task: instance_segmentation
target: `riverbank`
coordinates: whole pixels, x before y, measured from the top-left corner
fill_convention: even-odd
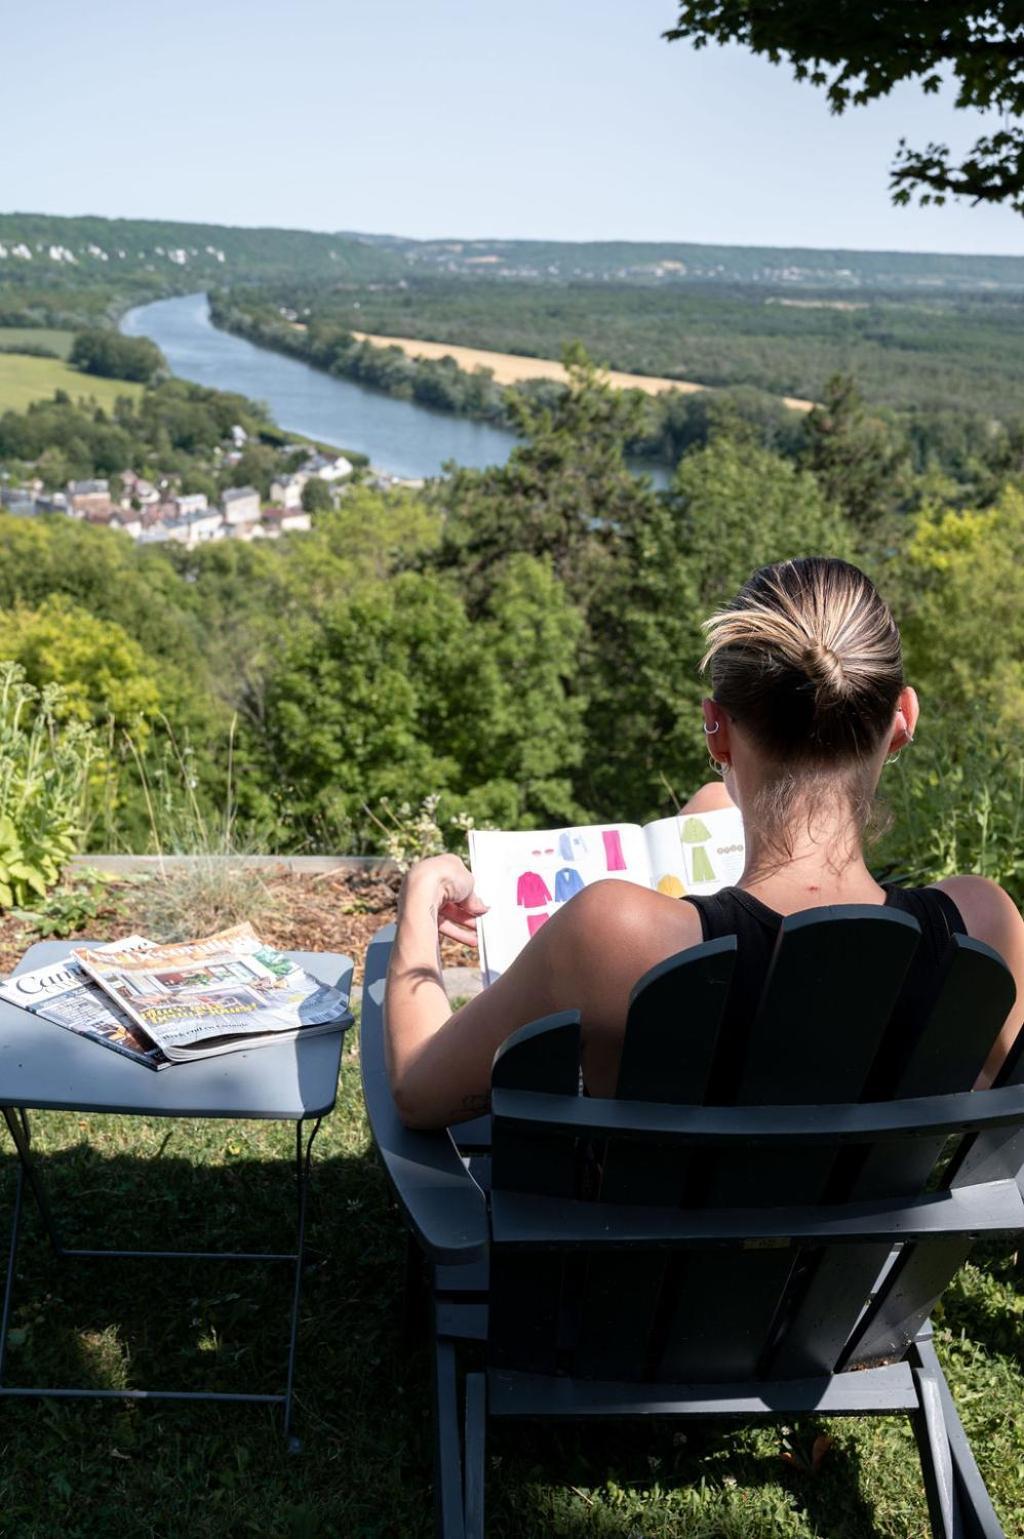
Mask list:
[[[336,376],[303,358],[297,348],[276,347],[268,337],[249,337],[213,324],[206,295],[197,293],[136,307],[122,318],[121,327],[129,335],[146,335],[159,346],[175,376],[265,403],[275,421],[289,433],[349,450],[352,445],[371,465],[404,480],[437,476],[450,461],[472,469],[505,462],[518,439],[507,427],[457,417],[430,405],[398,398],[366,384]]]
[[[566,367],[551,359],[351,330],[349,318],[323,317],[314,312],[306,322],[259,290],[217,292],[209,296],[212,325],[257,347],[300,361],[334,380],[346,380],[448,419],[485,423],[484,432],[507,432],[514,443],[524,405],[553,409],[567,385]],[[627,445],[627,457],[634,471],[650,474],[657,485],[666,486],[680,458],[696,442],[706,442],[711,419],[719,414],[749,420],[759,433],[771,422],[774,442],[795,444],[812,402],[739,387],[715,389],[667,377],[599,371],[603,377],[638,404]],[[492,364],[501,365],[506,379],[513,370],[520,376],[509,384],[498,378]],[[461,464],[468,463],[457,451],[446,458]],[[459,357],[477,366],[462,367]]]

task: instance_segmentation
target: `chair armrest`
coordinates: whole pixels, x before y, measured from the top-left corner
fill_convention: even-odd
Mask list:
[[[466,1170],[449,1132],[411,1130],[402,1123],[392,1096],[385,1065],[383,1009],[386,975],[395,932],[394,924],[378,931],[367,951],[360,1026],[360,1054],[364,1097],[371,1130],[390,1182],[418,1242],[436,1264],[464,1265],[484,1259],[488,1252],[489,1226],[485,1195]]]

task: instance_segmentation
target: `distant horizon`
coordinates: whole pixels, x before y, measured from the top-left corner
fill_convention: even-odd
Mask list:
[[[694,48],[662,38],[678,17],[678,0],[590,0],[588,6],[527,0],[505,9],[453,0],[376,0],[371,6],[300,0],[285,8],[269,0],[180,0],[172,7],[142,7],[124,0],[83,8],[72,0],[13,7],[5,35],[4,116],[18,131],[18,153],[6,156],[0,178],[0,202],[9,207],[96,208],[111,218],[128,203],[135,217],[331,233],[405,229],[409,239],[547,240],[583,244],[616,241],[989,257],[1024,255],[1024,221],[1007,206],[893,206],[888,182],[899,142],[948,144],[953,155],[967,153],[980,132],[998,130],[999,116],[956,109],[952,82],[931,95],[907,80],[881,100],[834,117],[822,91],[739,46]]]
[[[719,247],[736,250],[800,250],[817,252],[904,256],[964,257],[991,260],[1024,261],[1024,249],[1019,253],[979,250],[817,244],[801,241],[702,239],[675,237],[602,236],[582,238],[569,238],[539,234],[513,235],[452,233],[432,235],[409,235],[396,230],[358,230],[314,225],[282,224],[267,221],[221,220],[149,214],[108,214],[92,211],[69,213],[37,209],[0,210],[0,218],[94,219],[108,221],[192,225],[224,229],[322,235],[344,239],[365,238],[395,240],[425,245],[458,242],[515,244],[524,243],[576,246],[626,245]]]

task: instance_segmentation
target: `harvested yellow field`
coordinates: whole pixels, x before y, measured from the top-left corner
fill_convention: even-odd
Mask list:
[[[565,383],[567,376],[564,366],[556,360],[532,357],[409,338],[382,336],[355,331],[351,334],[358,340],[380,347],[399,347],[407,356],[437,360],[450,356],[463,369],[469,372],[479,368],[489,369],[499,385],[508,386],[527,380],[544,379]],[[651,395],[671,390],[687,393],[695,393],[710,388],[696,383],[669,378],[636,374],[612,370],[603,375],[615,389],[638,390]],[[814,402],[792,397],[782,397],[784,404],[792,410],[807,412],[813,408]]]

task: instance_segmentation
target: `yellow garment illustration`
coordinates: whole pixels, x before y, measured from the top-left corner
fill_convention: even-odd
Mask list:
[[[665,874],[657,881],[657,891],[672,898],[682,898],[685,894],[685,888],[683,883],[675,874]]]

